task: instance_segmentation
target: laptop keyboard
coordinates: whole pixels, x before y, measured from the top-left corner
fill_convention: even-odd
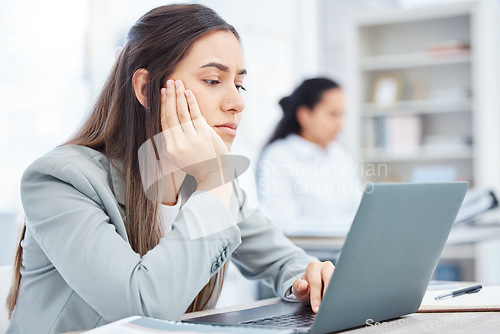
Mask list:
[[[290,327],[310,327],[314,320],[316,314],[309,309],[305,309],[293,313],[264,318],[249,321],[241,322],[242,325],[258,325],[267,326]]]

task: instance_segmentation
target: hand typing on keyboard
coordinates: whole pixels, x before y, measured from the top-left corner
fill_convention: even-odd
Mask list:
[[[310,305],[314,313],[318,312],[322,298],[332,276],[335,266],[329,261],[322,262],[314,261],[307,266],[305,273],[302,278],[295,281],[293,285],[292,291],[296,298],[304,305]]]

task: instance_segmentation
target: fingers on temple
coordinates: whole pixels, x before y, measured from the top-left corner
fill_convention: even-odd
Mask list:
[[[176,91],[176,95],[177,109],[178,118],[183,130],[186,132],[191,132],[195,130],[192,123],[187,101],[185,93],[185,88],[181,80],[175,80]]]
[[[186,90],[185,94],[189,108],[193,125],[198,133],[204,133],[208,135],[209,127],[202,115],[198,104],[195,96],[190,90]]]
[[[179,125],[179,120],[177,114],[177,110],[175,94],[175,89],[173,80],[168,80],[166,87],[161,89],[161,123],[163,131],[175,127]]]
[[[201,112],[195,96],[194,95],[191,90],[186,90],[185,94],[189,108],[191,116],[191,119],[195,119],[202,118]]]

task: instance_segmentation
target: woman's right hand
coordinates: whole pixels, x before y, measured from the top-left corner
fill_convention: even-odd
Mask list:
[[[185,89],[181,80],[168,80],[166,86],[161,89],[161,125],[166,148],[163,151],[165,158],[178,168],[195,177],[199,185],[205,185],[206,190],[220,186],[224,183],[224,176],[220,174],[224,169],[220,164],[219,156],[229,154],[227,147],[222,140],[206,122],[202,115],[195,97],[191,91]]]

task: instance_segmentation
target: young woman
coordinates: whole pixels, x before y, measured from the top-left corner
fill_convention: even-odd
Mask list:
[[[305,80],[291,95],[282,99],[280,103],[284,113],[273,134],[263,151],[258,165],[257,182],[261,206],[264,213],[288,235],[322,235],[326,233],[346,233],[355,215],[361,196],[361,188],[356,167],[350,155],[335,141],[343,125],[344,102],[343,92],[337,83],[324,77]]]
[[[331,279],[333,264],[317,262],[287,240],[259,210],[248,210],[244,192],[236,183],[221,178],[220,170],[228,170],[221,162],[231,147],[244,105],[240,92],[245,73],[238,33],[209,8],[199,5],[170,5],[154,9],[143,16],[130,30],[127,42],[117,60],[90,117],[73,139],[34,162],[23,174],[21,193],[26,222],[15,263],[15,280],[7,304],[12,315],[9,333],[54,333],[88,329],[132,315],[140,315],[163,319],[177,320],[183,313],[214,307],[223,283],[225,264],[230,257],[246,277],[266,280],[280,297],[289,299],[294,296],[317,312],[322,294]],[[142,171],[145,164],[157,166],[159,160],[165,175],[151,188],[145,186]],[[155,140],[154,150],[157,157],[145,162],[139,153],[143,144],[157,138],[159,133],[163,144]],[[236,213],[231,209],[236,195],[241,200]]]

